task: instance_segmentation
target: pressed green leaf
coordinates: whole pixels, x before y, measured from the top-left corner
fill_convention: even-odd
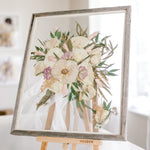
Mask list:
[[[46,92],[46,96],[51,96],[52,92],[48,89]]]
[[[53,53],[55,57],[59,60],[60,59],[57,55],[56,53]]]
[[[51,31],[50,34],[51,38],[55,38],[55,37]]]
[[[72,92],[70,92],[68,99],[70,102],[72,98]]]
[[[68,39],[67,44],[67,45],[69,49],[69,51],[72,51],[73,48],[72,43],[70,39]]]
[[[68,36],[69,36],[70,32],[68,30],[67,35]]]
[[[103,41],[111,36],[106,36],[100,41]]]
[[[79,98],[78,94],[71,85],[71,91],[75,97],[75,99],[78,99]]]
[[[108,75],[111,76],[118,76],[116,74],[109,72],[108,71]]]
[[[82,112],[83,112],[82,108],[80,104],[80,101],[78,99],[76,102],[77,107],[79,107]]]
[[[110,91],[107,87],[102,87],[111,95],[112,95]]]
[[[38,73],[35,75],[37,76],[41,74],[44,73],[43,71]]]
[[[107,105],[105,101],[104,100],[103,105],[104,109],[107,110]]]
[[[106,67],[109,68],[115,64],[111,64]]]
[[[35,54],[35,52],[31,52],[31,54]]]
[[[77,107],[79,107],[80,103],[78,99],[76,102]]]
[[[39,47],[35,46],[36,50],[39,51],[41,49]]]
[[[106,45],[102,43],[101,43],[98,45],[105,47]]]
[[[78,84],[75,82],[71,83],[78,89],[79,89]]]
[[[44,42],[42,42],[39,38],[38,40],[42,46],[44,46]]]
[[[77,64],[79,65],[80,64],[90,57],[92,55],[89,55],[83,59],[79,62]]]
[[[100,89],[99,87],[99,91],[102,97],[107,101],[108,101],[101,90]]]
[[[38,104],[37,102],[37,106],[36,110],[38,110],[38,108],[42,105],[46,104],[46,103],[50,98],[50,97],[54,95],[54,93],[48,89],[46,92],[46,93],[39,102]]]
[[[69,84],[67,84],[67,88],[69,88]]]
[[[105,62],[106,61],[102,61],[102,62],[98,64],[98,66],[102,66]]]
[[[110,101],[107,106],[107,110],[109,110],[111,105],[112,101]]]
[[[73,34],[70,38],[70,39],[74,37],[74,36]]]
[[[58,30],[56,30],[55,35],[56,36],[57,36]]]
[[[119,70],[120,69],[113,69],[108,72],[115,72]]]
[[[81,100],[81,104],[85,107],[85,105],[84,100]]]
[[[99,38],[99,32],[95,38],[95,42],[97,43]]]
[[[61,32],[58,32],[57,35],[56,35],[59,40],[61,36]]]

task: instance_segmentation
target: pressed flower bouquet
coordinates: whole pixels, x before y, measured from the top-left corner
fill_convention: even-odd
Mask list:
[[[126,124],[127,100],[128,70],[129,37],[130,13],[130,7],[117,7],[115,8],[102,8],[83,10],[79,10],[59,12],[39,13],[33,15],[24,60],[18,93],[12,129],[12,134],[19,134],[35,136],[41,136],[62,137],[84,139],[116,140],[121,140],[125,138]]]
[[[87,28],[83,30],[79,23],[76,22],[76,34],[71,35],[71,31],[64,32],[59,29],[55,28],[53,32],[50,32],[50,39],[45,41],[38,40],[42,46],[35,46],[35,51],[31,52],[31,56],[30,59],[35,61],[34,69],[35,75],[45,79],[40,88],[42,93],[46,94],[37,102],[36,110],[40,109],[40,107],[44,107],[43,105],[49,102],[54,95],[59,93],[62,97],[67,97],[69,102],[76,101],[76,107],[83,111],[82,108],[85,107],[92,111],[95,114],[96,128],[99,128],[109,120],[111,113],[116,114],[117,112],[116,108],[112,108],[111,105],[112,101],[105,96],[102,91],[104,90],[111,94],[111,91],[109,83],[109,78],[112,76],[116,76],[117,69],[112,68],[114,64],[108,64],[107,61],[110,57],[112,57],[117,46],[113,46],[112,42],[109,40],[110,36],[106,36],[100,39],[100,32],[95,32],[88,36]],[[91,106],[87,105],[87,101],[95,101],[96,98],[98,98],[98,94],[101,97],[100,104],[92,108]]]

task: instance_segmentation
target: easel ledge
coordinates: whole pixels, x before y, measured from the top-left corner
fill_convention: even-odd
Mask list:
[[[83,139],[69,138],[61,137],[63,138],[59,137],[36,137],[36,141],[41,142],[49,142],[60,143],[75,144],[80,144],[95,145],[102,145],[102,141],[100,140],[87,139]]]

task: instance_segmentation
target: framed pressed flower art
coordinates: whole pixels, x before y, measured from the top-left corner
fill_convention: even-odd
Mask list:
[[[130,6],[122,6],[124,7],[102,8],[79,10],[63,11],[33,14],[26,49],[20,82],[12,127],[12,134],[20,135],[41,136],[61,137],[109,140],[124,140],[126,137],[126,123],[127,101],[128,70],[130,31]]]

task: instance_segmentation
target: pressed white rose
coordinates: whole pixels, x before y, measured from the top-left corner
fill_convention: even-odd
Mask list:
[[[85,87],[83,87],[85,91],[87,94],[86,96],[84,93],[81,94],[80,99],[86,100],[90,100],[96,95],[96,91],[93,87],[92,85],[85,85]],[[87,95],[88,95],[88,96],[87,97]]]
[[[51,58],[55,58],[54,52],[59,58],[60,56],[60,59],[63,55],[64,54],[61,49],[57,48],[53,48],[52,50],[51,48],[45,56],[44,65],[47,67],[49,67],[50,65],[51,69],[56,62],[57,61],[53,61],[56,60]]]
[[[47,41],[46,42],[44,47],[49,50],[53,48],[57,48],[55,47],[59,46],[59,42],[57,38],[58,37],[56,37],[52,39]]]
[[[81,49],[77,48],[73,48],[73,52],[72,50],[74,58],[77,62],[79,62],[88,56],[87,50],[86,52],[82,47]],[[89,62],[90,58],[88,58],[84,61],[83,62],[81,65],[86,64]]]
[[[79,36],[71,38],[71,41],[74,48],[84,48],[87,44],[88,46],[88,44],[90,40],[87,38],[82,36]]]
[[[101,52],[99,48],[97,48],[88,52],[90,56],[91,54],[92,56],[90,58],[90,63],[95,66],[99,64],[101,61]]]
[[[51,84],[50,88],[53,92],[57,93],[61,93],[62,92],[63,84],[57,80],[56,80]]]
[[[109,115],[109,111],[106,110],[104,110],[103,106],[99,106],[96,108],[96,115],[95,115],[95,119],[97,123],[102,123],[102,124],[106,124],[108,121],[109,118],[108,116]],[[107,118],[108,117],[108,118]]]
[[[78,67],[76,62],[69,60],[67,60],[61,59],[57,61],[53,67],[51,73],[54,78],[58,80],[64,84],[71,83],[75,81],[77,77],[78,73]]]
[[[42,85],[40,89],[41,89],[41,92],[43,92],[47,89],[49,89],[56,93],[61,93],[62,92],[63,84],[59,81],[52,77],[48,80],[45,80]]]
[[[42,62],[44,61],[40,61],[36,63],[34,67],[34,74],[37,75],[39,73],[44,71],[45,67],[44,63]]]

